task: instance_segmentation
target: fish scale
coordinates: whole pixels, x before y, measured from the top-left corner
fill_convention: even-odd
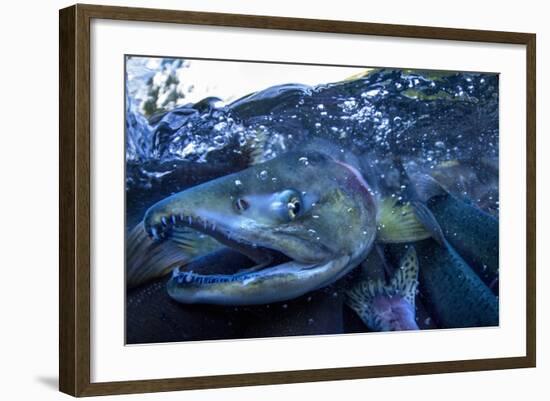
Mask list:
[[[168,293],[179,302],[246,305],[288,300],[330,284],[347,274],[365,258],[377,238],[383,242],[407,242],[430,236],[411,211],[405,213],[405,206],[378,199],[355,166],[348,161],[329,156],[330,145],[324,142],[317,144],[328,153],[314,150],[290,152],[242,171],[194,187],[172,195],[150,206],[143,219],[144,227],[154,241],[174,242],[174,229],[179,227],[196,230],[244,254],[256,262],[256,274],[207,277],[202,274],[175,274],[168,284]],[[286,260],[272,266],[266,267],[266,252],[285,256]],[[277,178],[276,181],[262,179],[264,173]],[[171,224],[172,216],[177,216],[175,226]]]
[[[497,219],[475,207],[471,206],[449,194],[435,196],[427,202],[427,206],[434,215],[441,226],[446,239],[477,273],[488,286],[498,277],[499,261],[499,224]]]
[[[489,288],[451,246],[444,247],[438,245],[432,240],[427,240],[415,244],[418,254],[420,269],[420,288],[430,313],[435,317],[442,328],[480,327],[485,326],[495,326],[499,325],[498,299]]]

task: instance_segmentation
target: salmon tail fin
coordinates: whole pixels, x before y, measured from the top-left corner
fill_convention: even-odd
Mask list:
[[[187,263],[192,257],[191,253],[186,253],[184,249],[174,242],[167,240],[160,241],[152,239],[147,233],[142,222],[131,230],[127,237],[126,246],[126,284],[128,288],[133,288],[150,280],[167,274],[176,265]]]
[[[203,235],[197,231],[187,227],[173,227],[167,235],[168,239],[180,248],[180,250],[191,255],[202,255],[219,249],[222,245],[212,237]]]
[[[376,327],[376,322],[374,322],[376,315],[374,308],[374,299],[378,294],[382,294],[384,291],[385,285],[382,280],[378,279],[379,280],[362,280],[346,292],[346,303],[361,319],[369,328]]]
[[[410,246],[408,250],[401,260],[400,263],[400,267],[396,272],[390,283],[392,290],[399,294],[415,308],[415,301],[418,284],[418,280],[419,266],[416,251],[414,247]]]
[[[392,198],[387,198],[380,202],[377,218],[378,228],[377,241],[384,243],[402,243],[419,241],[431,237],[431,233],[425,228],[423,224],[416,215],[413,207],[410,203],[398,204],[396,200]]]
[[[396,270],[388,285],[382,279],[370,279],[362,280],[346,292],[346,304],[357,313],[357,314],[369,328],[374,329],[380,326],[379,316],[376,312],[374,303],[376,297],[381,296],[391,298],[396,296],[401,297],[411,305],[414,311],[416,294],[418,286],[418,277],[419,267],[417,255],[414,247],[410,246],[400,262],[400,267]]]

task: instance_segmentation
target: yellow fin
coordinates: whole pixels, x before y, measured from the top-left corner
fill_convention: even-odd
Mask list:
[[[397,200],[389,198],[382,200],[379,204],[377,219],[378,231],[376,240],[380,242],[389,243],[404,243],[417,241],[429,238],[431,235],[425,228],[415,215],[413,207],[409,203],[403,204],[397,204]]]

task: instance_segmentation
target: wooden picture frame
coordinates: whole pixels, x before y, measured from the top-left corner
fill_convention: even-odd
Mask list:
[[[260,16],[85,5],[79,4],[60,10],[59,20],[60,34],[59,104],[60,138],[60,193],[59,209],[60,221],[60,266],[59,387],[62,392],[75,396],[86,396],[258,385],[336,380],[502,369],[534,367],[536,362],[536,287],[535,264],[536,231],[535,144],[536,96],[535,92],[536,40],[535,34],[381,24]],[[358,367],[352,367],[226,375],[92,383],[90,379],[91,348],[90,317],[90,219],[91,207],[90,184],[90,23],[92,19],[101,19],[233,27],[383,36],[524,45],[526,49],[527,93],[526,139],[527,143],[527,169],[526,286],[526,356],[513,357]]]

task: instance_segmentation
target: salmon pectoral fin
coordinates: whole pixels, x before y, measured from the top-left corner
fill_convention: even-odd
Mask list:
[[[378,231],[376,241],[384,243],[403,243],[419,241],[425,239],[430,238],[432,235],[418,218],[413,207],[410,203],[402,204],[398,204],[396,200],[392,199],[385,199],[380,202],[377,218],[377,227]]]

